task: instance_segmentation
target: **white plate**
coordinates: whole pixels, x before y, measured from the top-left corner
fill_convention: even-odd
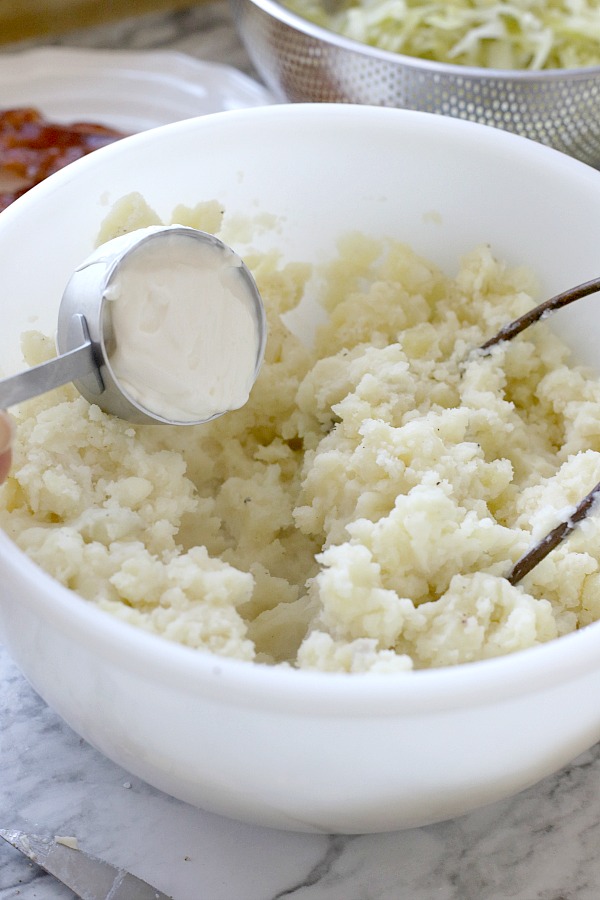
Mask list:
[[[267,105],[275,102],[267,89],[236,69],[226,65],[204,62],[175,51],[121,51],[47,47],[0,56],[0,108],[32,106],[56,121],[65,123],[84,120],[113,127],[128,132],[139,131],[204,114],[237,108]]]

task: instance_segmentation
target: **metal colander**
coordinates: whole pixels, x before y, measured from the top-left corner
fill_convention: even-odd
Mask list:
[[[600,169],[600,67],[573,70],[505,71],[436,63],[389,52],[350,40],[313,24],[288,10],[273,0],[231,0],[237,28],[255,68],[278,99],[291,102],[342,102],[407,108],[452,116],[502,128],[555,148]]]

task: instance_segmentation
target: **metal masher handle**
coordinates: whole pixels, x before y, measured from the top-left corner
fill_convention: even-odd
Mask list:
[[[504,326],[496,335],[480,346],[479,351],[487,351],[496,345],[510,339],[550,314],[577,300],[594,293],[600,290],[600,277],[583,283],[554,296],[535,307],[523,315]]]
[[[571,533],[596,505],[600,497],[600,482],[582,500],[567,521],[560,523],[518,560],[506,578],[513,586],[519,582]],[[600,290],[600,278],[595,278],[565,291],[540,304],[502,328],[497,334],[482,345],[478,350],[487,352],[494,346],[512,338],[551,313],[575,301]]]
[[[568,519],[557,526],[520,558],[515,564],[507,579],[512,585],[516,585],[575,529],[578,523],[584,519],[600,499],[600,482],[582,500]]]

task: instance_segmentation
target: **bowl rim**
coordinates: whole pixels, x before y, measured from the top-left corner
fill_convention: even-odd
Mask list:
[[[219,656],[210,652],[186,647],[123,620],[83,599],[45,573],[0,529],[0,566],[17,589],[26,584],[42,584],[43,591],[17,592],[18,602],[31,606],[44,621],[97,656],[137,675],[173,687],[187,696],[202,696],[232,705],[311,716],[370,717],[399,714],[414,715],[499,703],[534,693],[542,693],[598,673],[600,666],[600,621],[540,645],[492,659],[404,673],[355,674],[306,671]],[[325,121],[371,118],[397,120],[399,128],[412,121],[425,131],[431,127],[481,136],[481,144],[518,147],[527,162],[541,160],[579,180],[600,179],[600,172],[552,148],[491,126],[414,110],[346,104],[303,103],[281,104],[220,112],[174,123],[128,137],[101,149],[56,172],[3,211],[1,222],[8,222],[46,193],[54,194],[64,182],[74,181],[80,169],[94,169],[99,162],[121,152],[122,147],[138,148],[140,144],[175,135],[180,137],[190,130],[212,128],[218,119],[229,124],[249,119],[255,129],[257,120],[300,121],[307,115]],[[0,591],[0,606],[9,602]]]
[[[587,81],[600,76],[600,65],[566,69],[518,70],[466,66],[424,59],[390,51],[347,37],[323,26],[317,24],[295,12],[276,0],[230,0],[235,10],[241,10],[244,5],[252,6],[291,29],[320,42],[331,46],[335,49],[348,51],[356,55],[370,57],[378,61],[417,70],[432,75],[442,75],[453,78],[458,82],[471,80],[475,81],[502,80],[509,83],[540,83],[570,81]],[[244,34],[243,27],[240,31],[243,40]]]

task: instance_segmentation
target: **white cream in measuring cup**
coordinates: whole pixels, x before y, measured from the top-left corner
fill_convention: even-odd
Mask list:
[[[244,405],[260,369],[266,340],[265,311],[254,279],[240,257],[213,235],[176,225],[141,229],[103,244],[74,271],[65,289],[59,311],[57,335],[58,357],[0,382],[0,407],[8,407],[72,380],[85,397],[105,411],[136,423],[159,422],[184,425],[201,423]]]
[[[256,376],[256,365],[261,339],[255,304],[242,271],[242,261],[229,247],[201,241],[176,231],[158,240],[143,242],[124,257],[109,279],[104,292],[107,312],[111,320],[114,342],[108,361],[122,388],[145,409],[167,419],[183,422],[205,420],[245,405]]]

